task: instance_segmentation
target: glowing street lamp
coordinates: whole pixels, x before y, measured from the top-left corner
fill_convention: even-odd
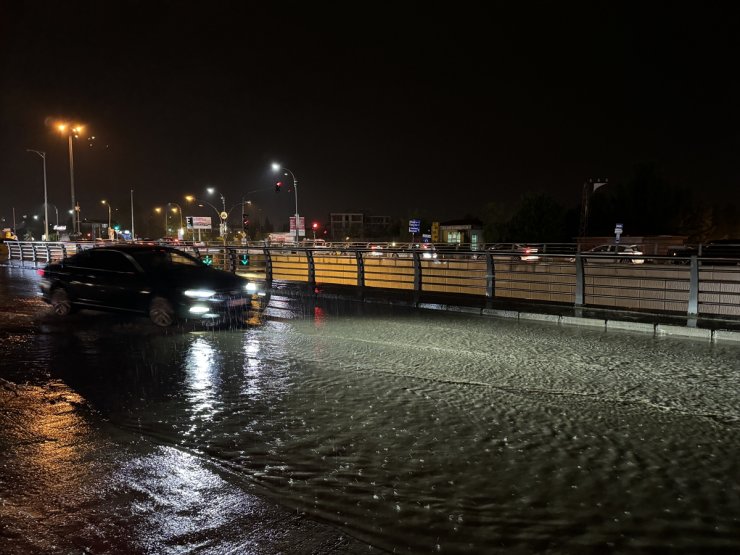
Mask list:
[[[112,215],[111,207],[110,203],[105,200],[101,200],[101,204],[107,205],[109,218],[108,221],[108,227],[110,230],[111,226],[111,213]]]
[[[295,242],[298,243],[299,241],[299,223],[298,202],[297,198],[298,194],[297,180],[295,176],[292,171],[277,163],[272,163],[272,169],[276,172],[283,171],[285,176],[291,176],[293,183],[293,188],[295,196]]]
[[[81,125],[73,125],[66,123],[59,123],[56,128],[64,135],[66,134],[68,138],[69,164],[70,172],[70,184],[72,207],[72,228],[73,233],[80,233],[79,209],[77,205],[75,197],[74,178],[73,137],[77,139],[83,128]]]

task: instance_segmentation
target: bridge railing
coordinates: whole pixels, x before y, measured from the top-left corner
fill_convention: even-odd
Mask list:
[[[520,251],[500,251],[401,246],[380,248],[375,244],[326,244],[310,247],[253,243],[245,245],[182,245],[182,249],[191,252],[207,264],[269,283],[275,281],[300,282],[312,287],[323,285],[339,285],[355,287],[361,295],[367,288],[405,291],[417,301],[423,294],[460,295],[483,303],[493,299],[538,301],[580,307],[598,307],[700,316],[707,315],[740,319],[740,267],[737,260],[727,259],[651,255],[640,259],[614,259],[591,253],[557,252],[563,249],[542,247],[533,258]],[[87,243],[40,243],[7,241],[10,259],[23,265],[39,266],[96,245]]]

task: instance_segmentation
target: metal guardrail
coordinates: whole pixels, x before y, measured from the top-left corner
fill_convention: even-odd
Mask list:
[[[524,260],[522,251],[499,251],[467,250],[456,247],[430,249],[409,247],[379,248],[375,245],[326,244],[310,247],[254,243],[245,245],[212,244],[178,246],[183,250],[191,252],[207,264],[269,283],[276,281],[302,282],[313,288],[319,285],[342,285],[355,287],[361,295],[366,288],[408,291],[417,302],[423,293],[463,295],[484,300],[497,299],[543,301],[582,307],[603,307],[617,309],[633,309],[687,315],[691,317],[706,315],[740,318],[740,260],[692,257],[652,256],[644,258],[641,263],[624,263],[617,259],[586,253],[564,254],[560,248],[541,248],[533,259]],[[37,266],[62,259],[86,248],[95,248],[95,243],[51,243],[6,241],[10,260]]]

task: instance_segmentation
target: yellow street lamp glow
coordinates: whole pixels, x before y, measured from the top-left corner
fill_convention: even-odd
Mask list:
[[[158,212],[158,214],[162,212],[162,211],[161,207],[155,207],[154,209],[157,214]]]
[[[191,195],[186,195],[185,198],[188,202],[193,202],[195,199],[195,197]]]

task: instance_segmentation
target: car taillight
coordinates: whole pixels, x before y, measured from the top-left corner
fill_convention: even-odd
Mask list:
[[[525,254],[529,254],[531,253],[531,249],[529,248],[525,248],[524,251]]]
[[[38,276],[43,277],[44,277],[45,273],[45,270],[43,269],[37,269],[36,272]]]

